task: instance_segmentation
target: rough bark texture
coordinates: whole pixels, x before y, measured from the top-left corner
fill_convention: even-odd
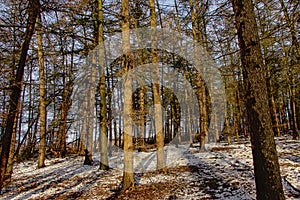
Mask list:
[[[132,125],[132,120],[130,116],[132,112],[132,82],[130,78],[131,77],[127,77],[124,84],[124,160],[123,183],[123,191],[135,186],[134,185],[133,162],[133,156]],[[125,56],[124,64],[126,69],[129,70],[130,66],[130,59],[128,55],[130,52],[130,48],[129,25],[129,4],[128,0],[122,0],[122,15],[123,19],[122,26],[122,45],[123,53]]]
[[[197,87],[195,93],[196,93],[199,105],[200,113],[201,116],[199,116],[200,132],[197,136],[198,137],[201,150],[205,150],[205,141],[208,134],[207,119],[206,97],[205,84],[205,83],[202,79],[200,73],[198,72],[195,79],[195,83]],[[191,0],[189,0],[190,9],[192,22],[192,29],[193,39],[202,45],[203,44],[202,37],[202,29],[201,31],[202,26],[198,23],[202,20],[199,19],[200,8],[199,6],[200,2],[197,0],[194,2]],[[195,57],[197,57],[199,52],[198,53],[198,48],[195,48],[194,55],[195,53]],[[197,63],[200,64],[202,63]]]
[[[93,147],[93,140],[94,120],[94,113],[95,91],[96,85],[95,87],[96,71],[95,67],[96,59],[94,54],[92,60],[92,65],[90,70],[89,83],[89,87],[87,87],[87,98],[88,102],[87,103],[87,115],[85,116],[87,121],[86,123],[87,125],[86,129],[87,137],[86,136],[87,139],[85,153],[85,157],[84,164],[87,165],[92,165],[93,163],[92,155]]]
[[[246,105],[251,134],[252,154],[253,154],[255,178],[257,194],[257,199],[285,199],[280,176],[279,166],[271,120],[268,102],[266,82],[263,70],[263,60],[260,47],[258,32],[258,30],[255,19],[254,7],[251,0],[232,0],[235,17],[242,63],[243,67],[243,72],[246,88]]]
[[[291,95],[292,112],[293,124],[293,139],[295,139],[296,140],[299,136],[299,131],[297,121],[297,116],[296,101],[296,97],[295,80],[293,72],[292,74],[292,78]]]
[[[145,131],[146,121],[145,104],[145,92],[144,87],[141,87],[141,90],[139,91],[140,107],[140,127],[138,137],[138,147],[140,150],[144,149],[145,143],[144,139],[145,137]]]
[[[12,81],[11,86],[11,91],[9,102],[9,111],[4,134],[2,139],[3,143],[1,154],[0,171],[0,190],[2,189],[3,181],[9,155],[12,136],[14,125],[15,119],[18,113],[17,107],[20,101],[21,92],[22,84],[23,86],[24,69],[26,62],[27,54],[32,36],[34,32],[36,20],[39,12],[40,12],[40,5],[39,0],[30,0],[29,3],[27,24],[24,41],[22,47],[21,54],[16,74],[14,81]]]
[[[155,7],[155,3],[154,0],[150,0],[150,22],[153,33],[152,38],[153,36],[152,43],[152,62],[154,66],[153,79],[153,92],[154,104],[155,130],[156,136],[157,158],[157,169],[165,169],[164,148],[164,139],[162,123],[162,113],[160,96],[160,87],[159,80],[160,82],[159,76],[158,59],[157,46],[155,38],[155,34],[157,22],[156,17]]]
[[[123,185],[123,189],[126,190],[134,186],[133,164],[133,154],[132,127],[132,120],[130,116],[132,112],[132,95],[131,97],[132,91],[132,82],[129,76],[125,81],[124,88],[124,164]]]
[[[71,105],[70,96],[71,93],[69,83],[65,84],[64,82],[64,86],[62,98],[62,102],[60,118],[59,133],[58,137],[59,137],[58,141],[59,157],[60,157],[64,158],[67,154],[67,145],[66,141],[67,131],[67,119],[69,110]],[[65,77],[64,77],[64,79],[67,78]],[[66,75],[65,75],[64,76],[68,76]],[[63,81],[65,82],[65,80]]]
[[[87,104],[88,98],[87,100],[88,94],[88,93],[87,89],[83,92],[85,93],[84,101],[82,105],[82,114],[81,112],[82,118],[82,122],[80,134],[79,149],[79,150],[78,154],[82,156],[84,155],[87,156],[86,148],[87,138],[87,116],[88,110],[87,112],[88,107]],[[85,85],[86,89],[87,87],[87,85]],[[83,83],[86,84],[88,83]]]
[[[106,104],[106,83],[105,79],[104,62],[104,52],[102,48],[100,48],[99,57],[100,61],[100,65],[102,68],[102,73],[100,79],[100,126],[101,130],[100,143],[101,141],[100,148],[101,155],[100,168],[102,170],[107,170],[109,169],[108,158],[108,147],[107,142],[108,144],[107,133],[107,122],[106,111],[107,113]],[[98,44],[102,43],[103,41],[103,15],[102,0],[98,0],[98,20],[99,24],[98,29]]]
[[[18,117],[16,116],[13,130],[11,142],[10,150],[7,166],[5,173],[4,180],[11,179],[11,176],[13,172],[13,168],[15,157],[15,152],[17,129],[16,131],[17,126],[16,128],[18,121]],[[19,109],[20,105],[19,107],[19,104],[17,109]]]
[[[107,129],[106,110],[106,94],[105,81],[105,77],[103,74],[100,78],[100,99],[101,97],[100,104],[100,117],[101,135],[101,140],[100,138],[101,143],[100,146],[101,150],[101,154],[100,169],[103,170],[107,170],[109,169],[108,162],[108,148]]]
[[[267,87],[269,95],[269,102],[270,108],[272,112],[271,118],[273,127],[274,135],[279,137],[280,135],[279,121],[277,116],[277,112],[276,108],[274,95],[273,92],[273,86],[271,77],[270,66],[267,66],[267,74],[268,76]]]
[[[45,93],[45,84],[44,63],[43,53],[42,42],[42,34],[41,30],[42,24],[41,16],[39,13],[38,17],[38,21],[36,26],[37,32],[38,46],[38,50],[39,70],[39,78],[40,82],[39,87],[40,95],[39,104],[40,124],[40,140],[39,149],[38,164],[38,168],[46,167],[45,166],[45,162],[44,164],[45,158],[45,147],[46,139],[45,141],[46,123],[46,114]]]

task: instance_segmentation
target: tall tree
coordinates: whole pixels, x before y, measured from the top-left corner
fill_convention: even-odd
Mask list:
[[[9,111],[4,134],[2,140],[3,145],[2,145],[0,169],[0,191],[2,188],[3,182],[8,160],[11,142],[12,135],[14,127],[14,123],[19,110],[17,110],[20,100],[21,90],[23,84],[24,70],[26,62],[27,54],[32,36],[34,33],[35,25],[37,17],[40,11],[40,4],[39,0],[30,0],[29,3],[27,24],[24,41],[22,45],[22,48],[17,70],[14,80],[12,80],[11,85],[11,92],[9,102]]]
[[[59,151],[59,156],[63,158],[64,157],[66,156],[67,152],[67,140],[66,142],[67,137],[67,133],[68,127],[67,128],[68,118],[68,113],[70,109],[71,105],[71,97],[70,99],[72,92],[72,80],[72,65],[69,74],[67,68],[68,64],[68,60],[66,55],[62,55],[63,79],[62,100],[61,105],[59,127],[58,135],[58,139],[57,143]],[[60,53],[64,54],[63,45],[61,42],[62,47],[61,48],[62,52]]]
[[[123,190],[126,190],[134,186],[133,163],[133,148],[132,133],[133,135],[132,122],[131,114],[132,112],[132,81],[130,77],[131,76],[127,76],[125,81],[124,88],[124,145],[124,160],[123,183]],[[122,24],[122,47],[124,58],[124,62],[125,68],[128,72],[131,64],[130,57],[130,46],[129,23],[129,5],[128,0],[122,0],[122,15],[123,19]]]
[[[274,55],[269,55],[273,52],[272,47],[273,43],[268,41],[273,40],[268,37],[264,39],[265,35],[270,34],[270,28],[272,31],[272,27],[267,22],[269,15],[268,17],[268,12],[266,12],[266,8],[264,5],[262,8],[258,9],[257,10],[258,26],[259,24],[262,39],[261,44],[263,52],[263,58],[266,66],[267,82],[267,86],[269,98],[269,103],[271,112],[271,116],[273,127],[275,137],[276,136],[280,136],[280,130],[279,123],[276,106],[275,98],[274,92],[275,94],[273,81],[274,79],[274,75],[272,72],[272,67],[273,69],[272,63],[274,59]]]
[[[281,182],[278,159],[276,149],[269,108],[267,90],[262,56],[257,25],[255,19],[254,6],[252,0],[232,0],[233,9],[234,11],[237,31],[243,70],[243,76],[245,81],[246,95],[246,105],[251,134],[252,154],[253,154],[255,178],[257,195],[257,199],[285,199]]]
[[[104,61],[104,52],[102,48],[100,48],[99,51],[100,66],[102,69],[101,68],[100,83],[100,126],[101,130],[100,143],[101,141],[100,148],[101,158],[100,165],[100,169],[102,170],[106,170],[109,168],[108,159],[108,147],[107,142],[108,144],[107,133],[107,119],[106,115],[107,111],[106,106],[106,87]],[[102,0],[98,0],[98,45],[102,43],[104,39],[103,28],[103,19],[104,21],[103,12],[103,5]]]
[[[38,49],[39,70],[39,82],[40,80],[39,89],[40,94],[39,105],[40,125],[40,140],[39,149],[38,164],[38,168],[41,168],[45,166],[45,145],[46,141],[45,137],[46,131],[46,111],[45,94],[46,90],[45,89],[45,79],[44,66],[43,47],[42,45],[43,41],[42,36],[42,32],[41,27],[42,29],[42,23],[41,14],[39,14],[38,17],[36,27],[37,31]]]
[[[291,60],[290,65],[291,77],[290,75],[291,81],[290,91],[291,99],[291,111],[293,124],[292,129],[293,127],[293,139],[297,139],[299,135],[299,130],[297,122],[297,112],[296,97],[296,93],[295,86],[296,88],[295,79],[295,69],[299,67],[300,51],[300,46],[297,37],[297,33],[295,29],[295,26],[296,22],[295,17],[289,15],[288,9],[287,8],[283,0],[280,0],[280,2],[284,15],[285,20],[289,29],[292,42],[291,49]],[[294,7],[296,7],[300,4],[298,3],[297,2],[298,5],[294,5]]]
[[[87,134],[85,138],[86,138],[85,147],[85,157],[84,164],[87,165],[92,165],[93,163],[92,155],[93,147],[93,138],[94,126],[94,122],[95,94],[96,82],[95,84],[96,78],[96,70],[95,66],[96,60],[95,54],[92,54],[91,62],[92,64],[90,68],[88,79],[88,85],[86,89],[86,98],[87,102],[85,102],[87,112],[83,112],[87,115],[84,116],[85,124],[85,134]]]
[[[160,83],[159,85],[160,80],[159,76],[158,59],[157,45],[155,37],[156,31],[157,22],[155,8],[155,2],[154,0],[150,0],[150,23],[152,30],[152,64],[154,65],[153,80],[153,96],[154,106],[155,128],[156,137],[157,155],[157,169],[163,169],[165,168],[164,147],[164,136],[162,124],[162,114],[160,94]]]
[[[199,139],[200,146],[201,150],[204,150],[205,146],[205,139],[207,138],[208,132],[208,125],[207,127],[208,121],[207,114],[206,97],[207,99],[206,94],[205,83],[199,71],[197,74],[196,72],[195,84],[197,85],[196,92],[200,109],[200,115],[201,115],[199,119],[200,125],[200,132],[197,136]],[[202,31],[203,33],[202,21],[204,21],[204,14],[202,10],[200,8],[200,4],[199,0],[197,0],[194,2],[191,0],[189,0],[189,2],[192,24],[192,31],[193,39],[201,45],[205,44],[204,43],[203,36]],[[197,48],[195,48],[194,54],[196,58],[198,54],[199,53]],[[200,3],[203,4],[203,2]]]

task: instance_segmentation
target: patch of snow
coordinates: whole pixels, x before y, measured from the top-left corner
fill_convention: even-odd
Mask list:
[[[164,147],[166,166],[173,172],[169,173],[155,173],[156,167],[157,156],[155,151],[145,152],[134,152],[134,159],[135,181],[137,185],[166,184],[171,183],[177,186],[160,198],[164,199],[169,198],[186,199],[255,199],[255,187],[251,147],[250,143],[226,145],[228,144],[216,143],[206,145],[206,151],[202,152],[195,148],[191,148],[187,145],[178,145],[178,147],[172,145]],[[93,156],[94,166],[83,166],[83,157],[73,157],[61,159],[52,159],[46,160],[46,168],[37,169],[36,162],[31,161],[18,163],[15,167],[11,183],[2,190],[0,196],[1,199],[53,199],[57,198],[70,199],[74,198],[93,199],[105,199],[110,197],[115,194],[120,188],[122,177],[123,161],[124,155],[122,151],[112,152],[112,154],[109,158],[109,164],[112,169],[108,171],[103,171],[99,170],[100,156]],[[276,140],[278,154],[286,199],[295,199],[300,198],[300,193],[298,194],[300,187],[300,142],[289,140],[285,138]]]

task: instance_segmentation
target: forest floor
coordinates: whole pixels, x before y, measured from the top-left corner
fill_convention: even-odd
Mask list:
[[[95,156],[93,166],[87,166],[83,165],[83,157],[75,156],[62,159],[46,159],[46,168],[36,169],[36,161],[28,161],[19,163],[15,165],[14,172],[10,183],[0,192],[0,199],[121,199],[152,199],[150,200],[160,199],[255,199],[255,187],[251,149],[250,142],[242,142],[229,145],[223,143],[211,144],[206,145],[206,152],[201,152],[196,148],[189,148],[188,145],[179,145],[178,147],[171,145],[165,147],[165,156],[168,169],[164,172],[155,171],[156,163],[156,155],[155,150],[146,152],[134,152],[135,178],[135,187],[126,191],[121,190],[122,173],[123,163],[122,165],[123,154],[121,150],[113,152],[109,158],[111,170],[105,171],[99,170],[99,162],[100,158]],[[277,147],[281,169],[281,173],[286,199],[300,199],[300,141],[294,141],[287,137],[276,138]]]

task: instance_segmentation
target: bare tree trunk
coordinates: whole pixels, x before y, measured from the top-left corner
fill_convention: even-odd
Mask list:
[[[185,100],[188,104],[187,107],[187,116],[186,121],[187,119],[186,124],[188,133],[187,133],[189,137],[189,143],[190,147],[193,147],[193,137],[192,133],[193,135],[191,128],[192,128],[191,125],[191,114],[190,107],[188,105],[190,105],[190,102],[188,102],[189,100],[188,95],[189,95],[187,90],[186,88],[188,87],[185,87]]]
[[[257,199],[285,199],[282,186],[278,160],[274,138],[268,102],[266,82],[263,70],[263,62],[259,40],[258,31],[255,19],[254,6],[251,0],[232,0],[233,8],[235,16],[236,25],[243,68],[243,72],[246,88],[246,105],[251,135],[252,152],[253,156]]]
[[[200,100],[200,116],[201,114],[200,121],[201,130],[200,133],[200,146],[201,150],[205,150],[205,141],[207,140],[208,134],[208,115],[207,100],[207,96],[206,91],[205,82],[202,77],[201,78],[199,73],[200,85],[201,83],[200,92],[201,97]],[[208,51],[208,48],[205,37],[206,32],[204,24],[204,19],[207,8],[207,2],[196,0],[195,4],[196,10],[196,25],[197,29],[196,33],[197,37],[197,42],[198,42],[205,47],[206,47],[206,51]],[[201,7],[200,9],[200,5],[201,3]],[[205,71],[205,67],[203,70]],[[195,55],[198,55],[198,51],[197,54]]]
[[[271,118],[273,127],[274,135],[276,136],[280,136],[280,132],[279,125],[276,108],[274,96],[273,85],[272,81],[271,68],[270,63],[268,59],[268,45],[263,42],[261,43],[264,53],[263,58],[266,64],[267,85],[268,97],[271,113]],[[265,22],[261,18],[260,13],[256,16],[258,16],[258,23],[260,24],[262,35],[266,34],[267,29],[266,26]]]
[[[132,127],[132,121],[131,117],[132,109],[132,82],[131,78],[127,76],[124,85],[124,137],[123,135],[124,141],[124,160],[123,183],[123,190],[126,190],[134,186],[133,155],[133,145],[132,136],[133,132]],[[122,49],[125,56],[124,65],[125,63],[125,69],[128,70],[130,69],[130,46],[129,23],[129,5],[128,0],[122,0],[122,14],[123,18],[122,27]]]
[[[90,67],[89,82],[87,89],[87,100],[86,104],[87,106],[87,110],[86,115],[84,120],[88,120],[86,122],[86,140],[85,157],[84,164],[87,165],[92,165],[93,163],[92,155],[93,149],[93,139],[94,123],[94,119],[95,91],[96,85],[95,87],[96,77],[96,70],[95,66],[96,60],[96,55],[92,55],[92,62],[91,60],[92,66]]]
[[[66,70],[65,68],[63,76],[63,83],[64,85],[62,97],[61,111],[60,118],[58,137],[59,137],[58,142],[59,156],[63,158],[64,157],[66,156],[67,152],[66,138],[67,132],[67,118],[70,107],[70,91],[69,82],[66,82],[66,76],[67,78]]]
[[[145,143],[146,123],[146,119],[145,100],[145,86],[141,86],[139,92],[138,91],[139,107],[138,114],[139,126],[137,132],[137,139],[136,144],[138,148],[139,151],[142,151],[145,147]],[[135,27],[136,29],[140,27],[139,23],[139,19],[140,19],[142,13],[140,12],[139,12],[135,14]],[[143,53],[144,52],[139,52],[139,56],[138,54],[139,59],[138,62],[140,63],[144,63],[145,59]],[[138,36],[138,45],[140,48],[141,44],[141,38],[142,37]],[[136,2],[136,6],[139,6],[138,3],[139,2]]]
[[[145,99],[145,88],[143,85],[140,91],[139,90],[140,107],[140,126],[138,138],[139,142],[139,147],[140,149],[144,149],[145,143],[145,134],[144,136],[146,123]]]
[[[160,83],[159,85],[160,80],[159,75],[158,60],[157,45],[155,41],[156,28],[157,24],[155,8],[155,4],[154,0],[150,0],[150,22],[153,33],[152,38],[153,36],[152,43],[152,64],[156,66],[154,66],[153,83],[153,91],[154,107],[155,129],[156,136],[157,158],[157,169],[163,169],[163,171],[165,167],[164,148],[164,139],[162,123],[162,113],[160,95],[161,97],[160,87]]]
[[[291,82],[292,80],[290,92],[291,100],[291,111],[293,126],[292,125],[293,131],[293,139],[297,139],[299,136],[299,131],[297,119],[296,106],[296,93],[295,86],[296,88],[295,81],[295,70],[298,66],[299,65],[300,53],[300,46],[297,37],[297,33],[295,29],[295,25],[296,21],[290,16],[286,6],[283,0],[280,0],[280,2],[282,9],[284,13],[285,20],[290,30],[290,33],[292,41],[291,52],[292,52],[291,67]],[[294,5],[295,7],[298,5]]]
[[[13,169],[15,154],[16,136],[17,134],[16,135],[17,129],[16,131],[17,127],[18,119],[17,115],[15,119],[14,126],[12,136],[10,150],[8,161],[7,168],[5,174],[4,180],[10,179],[13,172]],[[18,107],[19,109],[19,106]]]
[[[82,115],[80,134],[79,143],[79,150],[78,154],[82,156],[82,155],[86,155],[85,152],[86,154],[87,137],[87,123],[88,123],[87,119],[88,111],[87,112],[88,107],[87,103],[88,99],[88,93],[87,89],[84,91],[85,95],[82,106],[82,111],[81,115]],[[88,88],[87,85],[84,87]],[[85,83],[83,84],[88,84],[86,83]]]
[[[82,103],[82,107],[80,115],[82,116],[81,120],[81,124],[79,140],[78,153],[81,156],[85,156],[85,158],[88,156],[86,148],[87,143],[88,131],[88,127],[87,129],[88,123],[87,117],[88,113],[88,94],[89,94],[88,90],[88,86],[89,80],[84,80],[83,82],[85,90],[83,91],[84,93],[84,98]],[[87,34],[85,28],[83,30],[84,33],[84,37],[87,38]],[[88,45],[86,40],[84,40],[84,46],[87,48]],[[84,163],[85,165],[85,162]]]
[[[292,113],[293,129],[293,139],[295,139],[296,140],[299,136],[299,131],[297,121],[296,103],[296,94],[294,73],[291,74],[292,78],[291,93],[290,91],[291,99]]]
[[[44,64],[42,40],[42,32],[41,27],[42,29],[42,23],[41,14],[39,14],[38,17],[36,26],[38,43],[38,50],[39,70],[39,82],[40,80],[39,88],[40,94],[39,105],[40,125],[40,140],[39,149],[38,164],[38,168],[46,167],[45,166],[45,162],[44,164],[45,158],[45,147],[46,139],[45,141],[46,127],[46,115],[45,94],[45,81],[44,68]]]
[[[107,121],[106,112],[107,114],[106,103],[107,105],[106,98],[106,84],[104,66],[105,62],[104,61],[104,52],[102,48],[100,48],[99,51],[99,56],[101,69],[102,73],[100,79],[100,122],[101,130],[100,143],[101,141],[100,148],[101,155],[100,168],[102,170],[107,170],[109,169],[108,158],[108,148]],[[98,44],[102,43],[104,39],[103,38],[103,15],[102,0],[98,0],[98,19],[99,23],[98,30]]]
[[[200,146],[201,150],[204,150],[205,146],[205,138],[206,138],[208,134],[207,120],[207,116],[206,97],[205,84],[201,77],[199,71],[196,75],[195,85],[197,86],[195,94],[196,93],[199,104],[200,112],[200,133],[198,136],[200,142]],[[202,35],[199,22],[200,22],[200,13],[199,2],[200,1],[196,0],[195,5],[192,0],[189,1],[190,6],[192,22],[192,27],[193,39],[198,42],[202,41]],[[196,57],[198,53],[196,49],[194,53],[195,54],[195,58]],[[194,8],[194,6],[196,8],[196,12]]]
[[[21,90],[23,82],[24,69],[26,62],[27,54],[32,36],[34,32],[35,25],[38,14],[40,11],[40,4],[38,0],[29,0],[28,16],[27,25],[26,29],[24,43],[23,41],[20,59],[19,61],[15,79],[11,84],[12,91],[10,95],[9,106],[8,121],[7,119],[6,125],[5,132],[2,139],[3,143],[1,152],[0,175],[0,191],[3,185],[4,176],[6,169],[9,155],[13,130],[16,116],[17,116],[18,112],[17,108],[19,104],[20,100]]]
[[[100,117],[101,135],[101,139],[100,137],[101,142],[100,147],[101,151],[101,156],[100,169],[103,170],[107,170],[109,169],[108,160],[108,146],[107,129],[106,110],[106,93],[105,80],[105,76],[103,73],[100,78]]]
[[[275,102],[273,91],[273,86],[271,78],[270,66],[267,66],[267,72],[268,80],[267,84],[269,93],[269,102],[272,115],[271,116],[273,126],[274,134],[279,137],[280,135],[279,122],[278,120],[276,107]]]
[[[205,84],[203,80],[201,80],[201,77],[197,77],[200,79],[200,114],[201,114],[200,119],[200,124],[201,128],[200,135],[200,149],[203,150],[205,149],[205,141],[208,135],[208,118],[207,113],[206,98]],[[197,75],[200,76],[200,75],[201,74]]]

